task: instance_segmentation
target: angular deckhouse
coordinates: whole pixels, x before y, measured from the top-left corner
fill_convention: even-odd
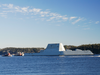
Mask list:
[[[42,50],[38,53],[25,53],[25,56],[34,55],[32,56],[37,55],[38,56],[39,55],[43,56],[48,55],[56,55],[54,56],[58,55],[56,56],[61,55],[93,55],[93,53],[89,50],[81,51],[83,50],[76,49],[75,51],[69,50],[65,50],[65,48],[64,48],[62,43],[57,43],[53,44],[48,44],[47,48],[44,50]]]

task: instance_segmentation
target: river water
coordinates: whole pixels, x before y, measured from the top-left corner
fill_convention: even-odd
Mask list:
[[[100,55],[94,55],[92,56],[20,56],[4,57],[0,56],[0,75],[100,75]]]

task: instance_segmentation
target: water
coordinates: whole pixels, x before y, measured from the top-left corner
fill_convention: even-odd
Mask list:
[[[95,55],[93,56],[25,56],[19,57],[21,56],[5,57],[0,57],[0,75],[100,75],[100,55]]]

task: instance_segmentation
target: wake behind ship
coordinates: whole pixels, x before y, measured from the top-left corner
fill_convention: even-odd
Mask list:
[[[93,53],[89,50],[83,50],[85,51],[78,49],[74,50],[76,51],[68,50],[69,49],[65,50],[65,48],[64,48],[62,43],[56,43],[54,44],[48,44],[47,48],[44,50],[42,50],[38,53],[25,53],[25,56],[53,56],[66,55],[93,55]]]

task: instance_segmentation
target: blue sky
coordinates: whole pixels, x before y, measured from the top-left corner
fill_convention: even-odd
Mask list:
[[[99,35],[100,29],[100,0],[0,0],[0,48],[11,47],[46,47],[48,43],[62,43],[65,45],[76,45],[76,46],[84,44],[91,44],[100,43],[100,33]]]

